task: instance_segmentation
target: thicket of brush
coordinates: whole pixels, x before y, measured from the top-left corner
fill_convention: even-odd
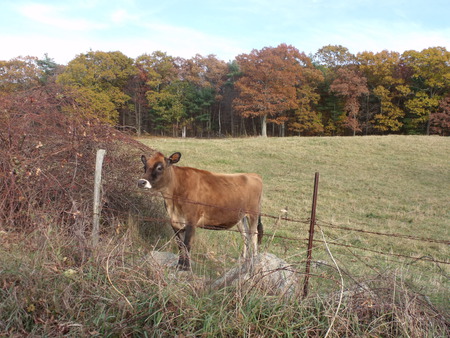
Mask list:
[[[159,203],[152,203],[148,196],[140,196],[134,185],[140,169],[139,154],[152,151],[111,128],[63,113],[60,107],[72,103],[65,95],[56,96],[43,90],[37,89],[1,101],[2,114],[0,120],[0,177],[0,336],[57,335],[80,336],[266,336],[275,335],[324,336],[328,331],[331,336],[447,336],[449,332],[449,319],[428,304],[425,298],[411,291],[403,281],[401,274],[378,276],[340,292],[338,287],[301,299],[300,294],[287,298],[273,295],[256,288],[230,287],[218,290],[212,288],[209,279],[196,274],[178,272],[155,265],[147,254],[154,246],[169,239],[161,236],[160,224],[143,224],[138,221],[141,215],[164,219],[165,215]],[[108,150],[104,166],[103,204],[101,245],[93,251],[89,243],[92,215],[92,198],[95,152],[99,147]]]
[[[39,87],[0,98],[0,108],[2,112],[0,116],[0,173],[2,181],[0,188],[0,228],[4,230],[29,231],[45,226],[58,224],[58,228],[64,229],[77,238],[81,246],[87,245],[85,235],[89,232],[93,214],[93,186],[96,153],[98,149],[106,149],[107,153],[103,167],[102,203],[104,207],[102,213],[103,229],[110,229],[125,221],[130,214],[152,214],[162,215],[163,210],[157,210],[148,197],[138,194],[135,183],[141,172],[140,157],[141,153],[151,153],[151,149],[110,127],[90,118],[85,114],[74,115],[73,111],[81,104],[62,88],[55,86]],[[86,110],[87,106],[79,109]]]

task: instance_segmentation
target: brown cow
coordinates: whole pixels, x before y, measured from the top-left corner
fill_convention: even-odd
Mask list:
[[[190,268],[189,254],[191,247],[191,242],[196,227],[219,230],[228,229],[236,225],[243,236],[245,246],[243,254],[244,258],[249,256],[250,252],[255,256],[257,252],[257,243],[260,244],[263,233],[262,224],[260,218],[260,208],[262,192],[262,180],[260,176],[252,173],[244,174],[219,174],[189,167],[181,167],[173,165],[181,159],[181,153],[177,152],[167,158],[162,154],[158,152],[149,159],[142,155],[141,159],[144,164],[145,175],[138,182],[138,187],[159,192],[163,196],[180,251],[178,266],[182,269]]]

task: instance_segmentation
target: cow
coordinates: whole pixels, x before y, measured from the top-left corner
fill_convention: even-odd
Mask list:
[[[257,245],[261,243],[263,232],[260,210],[263,185],[262,179],[258,174],[250,173],[227,174],[215,173],[204,170],[174,165],[180,161],[181,153],[176,152],[167,158],[162,153],[158,152],[147,159],[145,155],[141,156],[145,172],[142,178],[138,180],[138,187],[161,193],[172,225],[179,250],[178,269],[185,270],[190,270],[190,258],[191,242],[197,227],[207,229],[220,230],[229,229],[236,224],[244,240],[243,258],[248,258],[257,254]]]

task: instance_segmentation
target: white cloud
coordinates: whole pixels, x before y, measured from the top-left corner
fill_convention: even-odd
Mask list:
[[[219,58],[225,61],[233,60],[236,55],[245,51],[235,40],[221,37],[211,34],[209,34],[190,28],[154,22],[141,22],[138,29],[142,33],[130,39],[122,39],[121,45],[129,45],[128,51],[133,50],[135,55],[152,52],[158,50],[164,51],[173,56],[177,56],[189,58],[197,54],[205,55],[214,54]],[[135,51],[139,48],[140,52]]]
[[[20,14],[33,21],[44,25],[45,26],[50,26],[65,30],[74,31],[88,31],[88,30],[105,28],[105,25],[85,19],[73,18],[66,14],[71,11],[62,6],[55,6],[43,4],[27,4],[25,5],[19,6],[18,11]]]
[[[116,24],[122,24],[126,23],[130,21],[133,21],[138,19],[137,15],[130,14],[127,10],[123,9],[118,9],[114,11],[113,11],[110,16],[111,21]]]
[[[90,50],[111,51],[119,51],[130,57],[134,58],[145,53],[151,53],[158,50],[166,52],[171,56],[189,58],[197,54],[205,55],[214,54],[220,59],[227,61],[234,59],[238,54],[250,51],[241,47],[234,41],[203,33],[190,28],[181,27],[158,23],[145,23],[141,25],[137,22],[139,34],[127,34],[121,37],[113,36],[108,38],[85,34],[69,33],[65,36],[61,35],[15,34],[5,35],[0,33],[0,43],[11,47],[6,50],[2,50],[0,60],[7,60],[15,57],[28,55],[42,57],[46,53],[58,63],[66,64],[80,54]]]

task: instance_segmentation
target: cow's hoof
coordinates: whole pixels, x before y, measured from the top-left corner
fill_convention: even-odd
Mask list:
[[[182,271],[186,271],[190,270],[190,262],[188,260],[180,258],[177,267],[177,269]]]

